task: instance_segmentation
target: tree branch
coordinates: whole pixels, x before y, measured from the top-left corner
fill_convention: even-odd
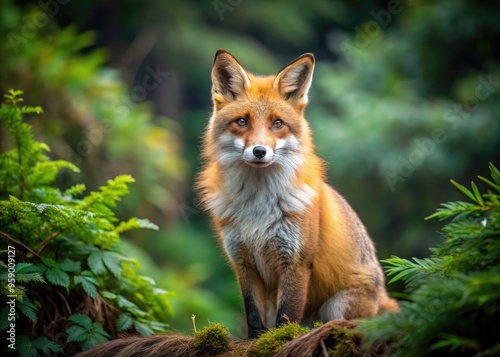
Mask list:
[[[4,232],[0,231],[0,234],[4,236],[10,240],[20,245],[30,252],[35,256],[41,259],[38,253],[34,252],[33,250],[23,243],[13,238],[8,234]]]
[[[62,231],[58,231],[43,240],[39,248],[37,253],[40,254],[49,242],[60,234],[62,233]]]

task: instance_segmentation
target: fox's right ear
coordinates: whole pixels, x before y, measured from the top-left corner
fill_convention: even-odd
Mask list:
[[[245,92],[250,86],[250,80],[246,72],[236,59],[228,52],[220,48],[216,53],[211,76],[213,85],[212,90],[212,96],[215,104],[223,105],[223,104],[234,100]]]
[[[315,60],[313,54],[307,52],[295,60],[288,65],[277,74],[273,84],[283,97],[294,105],[295,107],[303,109],[309,100],[307,95],[311,84],[314,68]]]

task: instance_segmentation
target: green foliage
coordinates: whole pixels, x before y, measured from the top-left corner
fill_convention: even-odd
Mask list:
[[[216,355],[222,353],[228,350],[230,346],[231,340],[230,334],[228,329],[224,325],[220,323],[211,323],[202,329],[194,333],[193,343],[199,354]]]
[[[78,177],[67,170],[61,177],[65,183],[82,180],[93,190],[106,178],[116,176],[123,168],[141,183],[136,186],[134,194],[127,197],[117,211],[126,212],[131,210],[140,211],[146,201],[159,211],[168,208],[172,211],[177,208],[172,196],[175,188],[184,177],[187,166],[179,154],[181,129],[175,121],[155,114],[147,99],[156,92],[140,83],[141,95],[135,95],[122,78],[125,74],[118,69],[107,66],[108,50],[94,47],[97,35],[91,32],[81,33],[75,25],[60,29],[54,21],[62,17],[69,4],[56,4],[58,16],[49,16],[44,12],[46,8],[35,3],[17,4],[10,0],[2,0],[0,4],[0,12],[7,19],[0,24],[0,35],[7,40],[0,43],[0,53],[4,54],[0,59],[0,91],[5,92],[12,86],[20,87],[26,91],[27,100],[34,102],[43,102],[47,119],[33,124],[38,132],[43,132],[45,140],[54,151],[52,156],[65,159],[60,165],[73,164],[86,169]],[[139,79],[149,78],[148,87],[158,91],[167,84],[169,78],[164,75],[152,78],[144,68],[156,69],[154,64],[140,67],[145,72]],[[26,24],[35,31],[28,38],[23,29]],[[36,19],[46,16],[47,24],[39,25]],[[155,217],[164,219],[165,215],[155,211]],[[162,63],[160,69],[163,74],[166,70]],[[49,165],[53,171],[56,167],[54,162]],[[34,170],[49,170],[43,166]]]
[[[324,324],[320,321],[315,321],[313,324],[313,328],[317,328],[322,326]]]
[[[249,352],[249,356],[256,357],[270,357],[276,354],[286,343],[299,336],[308,332],[308,328],[299,325],[295,323],[289,323],[282,326],[272,329],[262,334],[248,352]]]
[[[418,284],[419,280],[425,278],[431,274],[437,273],[437,267],[439,263],[439,258],[432,258],[419,259],[414,257],[413,261],[393,256],[393,257],[381,261],[386,264],[387,276],[393,276],[389,283],[395,282],[402,279],[409,287]]]
[[[111,337],[108,333],[105,332],[103,328],[99,323],[93,322],[88,316],[81,314],[74,314],[69,317],[69,320],[75,323],[73,326],[69,327],[66,331],[68,334],[67,343],[76,342],[81,343],[82,348],[87,349],[92,347],[98,344],[108,341]]]
[[[392,281],[403,280],[410,290],[409,301],[401,302],[401,310],[395,314],[387,314],[371,320],[364,321],[361,326],[367,344],[384,341],[391,342],[395,355],[404,356],[440,356],[447,354],[468,356],[472,355],[497,356],[500,352],[499,332],[500,298],[500,175],[495,165],[490,164],[491,179],[479,178],[489,186],[488,192],[481,194],[474,183],[471,190],[452,181],[454,185],[473,202],[453,202],[445,204],[434,214],[430,216],[443,219],[453,217],[453,221],[443,228],[444,240],[439,247],[431,249],[432,256],[423,260],[414,258],[414,262],[394,257],[385,261],[389,275],[394,275]]]
[[[20,344],[18,352],[20,357],[35,357],[40,355],[40,352],[42,352],[46,355],[52,355],[56,353],[64,353],[60,345],[50,340],[44,336],[39,337],[31,341],[27,335],[21,335],[16,343]]]
[[[54,342],[56,334],[66,333],[68,345],[86,349],[116,336],[117,332],[136,331],[145,336],[167,329],[166,321],[172,314],[168,293],[156,287],[153,279],[139,275],[137,262],[124,253],[120,238],[122,232],[136,228],[157,229],[157,226],[147,220],[134,218],[121,223],[112,210],[118,200],[128,192],[128,185],[134,181],[129,175],[122,175],[108,181],[107,185],[82,197],[86,187],[80,184],[63,191],[56,187],[58,175],[62,169],[78,171],[77,167],[65,161],[51,161],[45,153],[49,148],[35,141],[30,126],[23,122],[23,116],[32,113],[41,113],[41,108],[19,107],[21,91],[10,91],[6,96],[6,103],[0,107],[0,118],[8,130],[14,148],[0,155],[0,235],[7,250],[1,252],[1,256],[8,256],[9,265],[0,262],[0,289],[3,294],[16,295],[16,311],[19,354],[34,357],[40,351],[46,354],[61,352],[61,346]],[[8,307],[0,307],[0,316],[7,317]],[[7,328],[7,318],[1,319],[0,330]],[[66,320],[75,324],[66,328]],[[14,274],[7,269],[15,266]]]
[[[356,345],[353,341],[353,334],[352,330],[348,330],[340,327],[334,326],[332,329],[331,335],[328,337],[333,341],[328,341],[328,345],[333,345],[333,347],[328,349],[328,356],[333,357],[346,357],[355,356],[355,353],[354,353]]]

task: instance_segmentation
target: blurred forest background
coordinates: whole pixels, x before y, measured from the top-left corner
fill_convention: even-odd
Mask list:
[[[173,330],[190,331],[192,314],[196,314],[198,328],[213,320],[224,323],[236,337],[243,335],[243,312],[236,280],[214,239],[206,215],[200,212],[192,187],[199,165],[200,139],[210,111],[210,71],[215,51],[222,47],[233,53],[248,70],[261,74],[273,74],[303,52],[314,52],[317,63],[307,115],[313,129],[318,152],[328,163],[329,182],[345,196],[363,220],[377,245],[380,259],[395,255],[402,257],[428,257],[428,247],[435,244],[440,222],[423,221],[442,202],[455,200],[460,196],[449,182],[450,177],[462,184],[487,173],[488,162],[500,163],[500,3],[496,1],[450,0],[367,1],[313,0],[308,1],[220,0],[125,1],[103,0],[62,0],[20,1],[0,0],[0,93],[12,88],[24,90],[26,104],[44,106],[43,120],[32,120],[37,139],[52,147],[52,158],[73,161],[83,172],[59,176],[62,188],[81,181],[93,190],[118,174],[131,173],[136,180],[117,212],[124,219],[133,216],[148,218],[162,227],[159,232],[139,231],[127,234],[129,253],[140,261],[144,274],[153,277],[161,287],[175,294],[172,300],[175,316],[170,322]],[[4,128],[0,126],[0,153],[8,147]]]

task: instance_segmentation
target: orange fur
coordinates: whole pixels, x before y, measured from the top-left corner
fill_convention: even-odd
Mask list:
[[[304,117],[308,91],[314,66],[314,57],[309,54],[303,55],[286,67],[275,76],[259,77],[246,72],[232,55],[223,50],[218,50],[212,73],[214,110],[205,134],[203,152],[205,167],[199,176],[198,185],[203,203],[209,212],[220,244],[226,252],[240,284],[245,304],[250,337],[255,337],[263,328],[284,322],[284,318],[305,323],[318,319],[371,317],[386,311],[397,311],[397,303],[388,297],[384,287],[384,277],[371,240],[356,214],[342,197],[326,183],[323,161],[316,155],[309,126]],[[265,148],[272,156],[268,163],[254,155],[256,146]],[[249,195],[242,203],[238,201],[241,195]],[[259,225],[266,225],[268,231],[263,230]]]

